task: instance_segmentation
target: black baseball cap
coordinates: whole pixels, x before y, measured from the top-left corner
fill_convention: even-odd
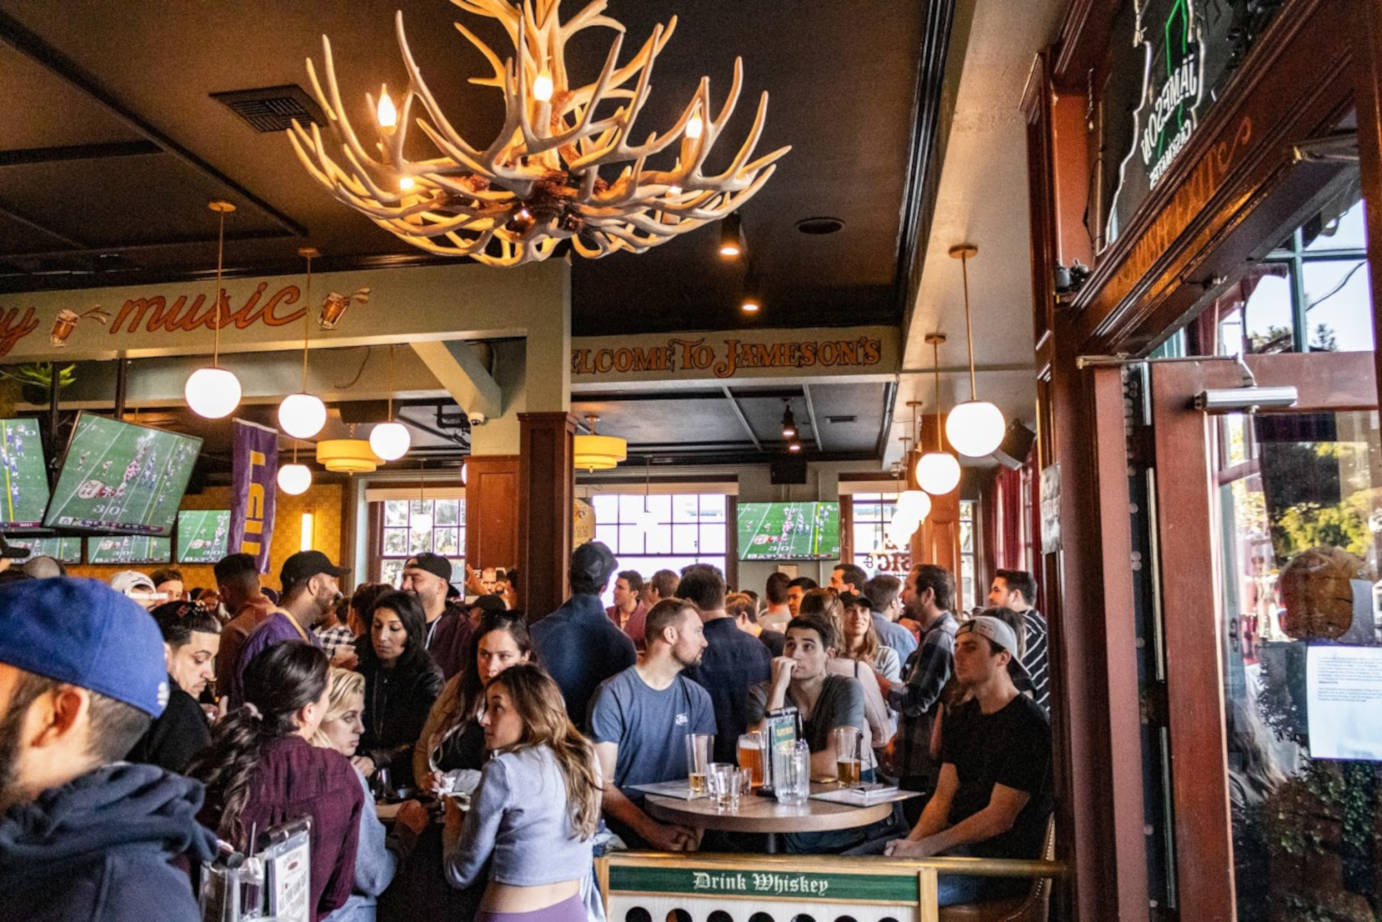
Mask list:
[[[284,561],[280,573],[281,585],[286,588],[308,580],[318,574],[324,573],[338,578],[350,572],[348,568],[336,567],[322,551],[308,550],[293,554]]]
[[[477,597],[469,603],[469,608],[480,608],[484,613],[503,612],[508,610],[502,597],[496,594],[485,594]]]
[[[581,545],[575,549],[571,558],[570,569],[573,582],[578,576],[584,577],[587,583],[594,586],[604,586],[616,568],[617,562],[607,545],[599,541],[592,541]]]
[[[409,558],[405,564],[405,568],[417,568],[438,576],[449,583],[451,579],[453,570],[451,563],[444,556],[429,552],[424,552]]]

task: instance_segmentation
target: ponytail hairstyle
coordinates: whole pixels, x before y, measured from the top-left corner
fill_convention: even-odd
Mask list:
[[[300,709],[320,700],[327,685],[330,665],[324,651],[306,643],[294,641],[279,644],[262,651],[246,668],[243,680],[246,704],[227,715],[215,728],[211,744],[188,766],[187,774],[205,784],[208,806],[219,816],[216,833],[242,850],[252,847],[240,818],[248,805],[252,778],[266,745],[298,731],[294,718]]]
[[[550,748],[564,777],[571,823],[576,835],[583,840],[594,834],[600,816],[601,784],[597,772],[593,747],[570,721],[560,689],[546,671],[534,664],[516,664],[497,676],[486,686],[487,690],[503,686],[524,726],[522,739],[510,752],[545,745]]]

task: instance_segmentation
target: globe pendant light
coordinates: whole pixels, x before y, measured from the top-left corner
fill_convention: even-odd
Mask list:
[[[307,392],[308,354],[308,340],[310,332],[311,303],[310,299],[311,261],[320,253],[314,247],[303,247],[297,251],[306,261],[307,267],[304,297],[304,337],[302,371],[302,392],[286,396],[280,404],[278,410],[279,423],[284,432],[296,439],[309,439],[321,432],[326,420],[326,408],[319,398]]]
[[[932,503],[929,495],[921,490],[906,490],[898,494],[897,509],[899,513],[905,513],[906,518],[918,524],[926,518],[931,510]]]
[[[944,451],[941,430],[939,423],[942,409],[939,369],[938,346],[946,340],[945,334],[931,333],[926,336],[926,343],[933,345],[933,364],[935,377],[937,450],[922,454],[914,467],[914,478],[921,489],[934,496],[945,496],[957,487],[961,476],[960,464],[953,454]]]
[[[977,247],[971,244],[961,244],[951,248],[948,255],[961,260],[964,285],[964,298],[971,392],[971,399],[953,407],[946,421],[946,434],[952,446],[960,453],[970,457],[984,457],[993,453],[1001,444],[1005,429],[1005,422],[1001,412],[993,403],[977,399],[973,351],[972,328],[967,276],[967,259],[977,254]]]
[[[200,416],[210,419],[221,419],[233,412],[240,402],[242,391],[239,381],[231,371],[219,367],[219,331],[222,323],[221,300],[221,282],[223,267],[223,251],[225,215],[234,211],[236,206],[224,201],[211,201],[207,207],[219,215],[217,271],[213,300],[215,315],[213,322],[213,360],[211,365],[195,370],[185,382],[184,395],[187,405]]]
[[[295,443],[292,463],[281,466],[277,474],[277,482],[280,489],[285,493],[291,495],[299,495],[303,493],[312,485],[312,475],[310,469],[297,461],[297,447]]]
[[[392,409],[393,392],[392,388],[393,356],[393,345],[389,346],[389,359],[387,363],[388,421],[373,426],[369,438],[370,447],[376,455],[386,461],[393,461],[403,457],[410,448],[411,438],[409,431],[404,425],[394,420]]]
[[[905,485],[900,482],[894,512],[887,526],[888,537],[894,545],[901,547],[917,528],[924,517],[930,510],[930,499],[919,491],[905,489]],[[911,436],[903,436],[903,465],[905,465]],[[903,470],[899,469],[899,478],[903,475]]]

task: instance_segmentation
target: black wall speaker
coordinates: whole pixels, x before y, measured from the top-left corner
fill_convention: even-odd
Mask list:
[[[1018,420],[1012,420],[1008,425],[1004,438],[998,449],[993,453],[993,457],[1002,465],[1011,469],[1018,469],[1025,464],[1037,435]]]
[[[770,474],[771,484],[805,484],[807,480],[807,463],[805,459],[787,458],[772,461]]]

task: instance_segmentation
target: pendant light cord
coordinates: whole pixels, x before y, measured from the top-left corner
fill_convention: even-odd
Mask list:
[[[311,301],[310,297],[312,257],[306,255],[306,288],[304,296],[304,346],[302,368],[302,393],[307,393],[308,371],[308,345],[310,333],[310,325]]]
[[[971,400],[977,400],[977,390],[975,382],[975,370],[970,305],[967,276],[967,254],[962,253],[961,257],[964,299],[969,366],[969,373],[971,388]]]
[[[393,373],[393,365],[392,361],[394,353],[394,344],[389,344],[389,354],[386,363],[387,416],[389,422],[394,420],[392,409],[393,395],[392,389]]]
[[[219,367],[219,334],[222,323],[221,300],[225,211],[219,211],[218,248],[216,281],[214,294],[215,310],[215,318],[213,322],[213,367]]]
[[[936,428],[937,432],[937,452],[943,452],[943,442],[941,418],[942,403],[941,398],[938,351],[939,341],[932,341],[933,349],[933,369],[934,373],[937,420]]]

